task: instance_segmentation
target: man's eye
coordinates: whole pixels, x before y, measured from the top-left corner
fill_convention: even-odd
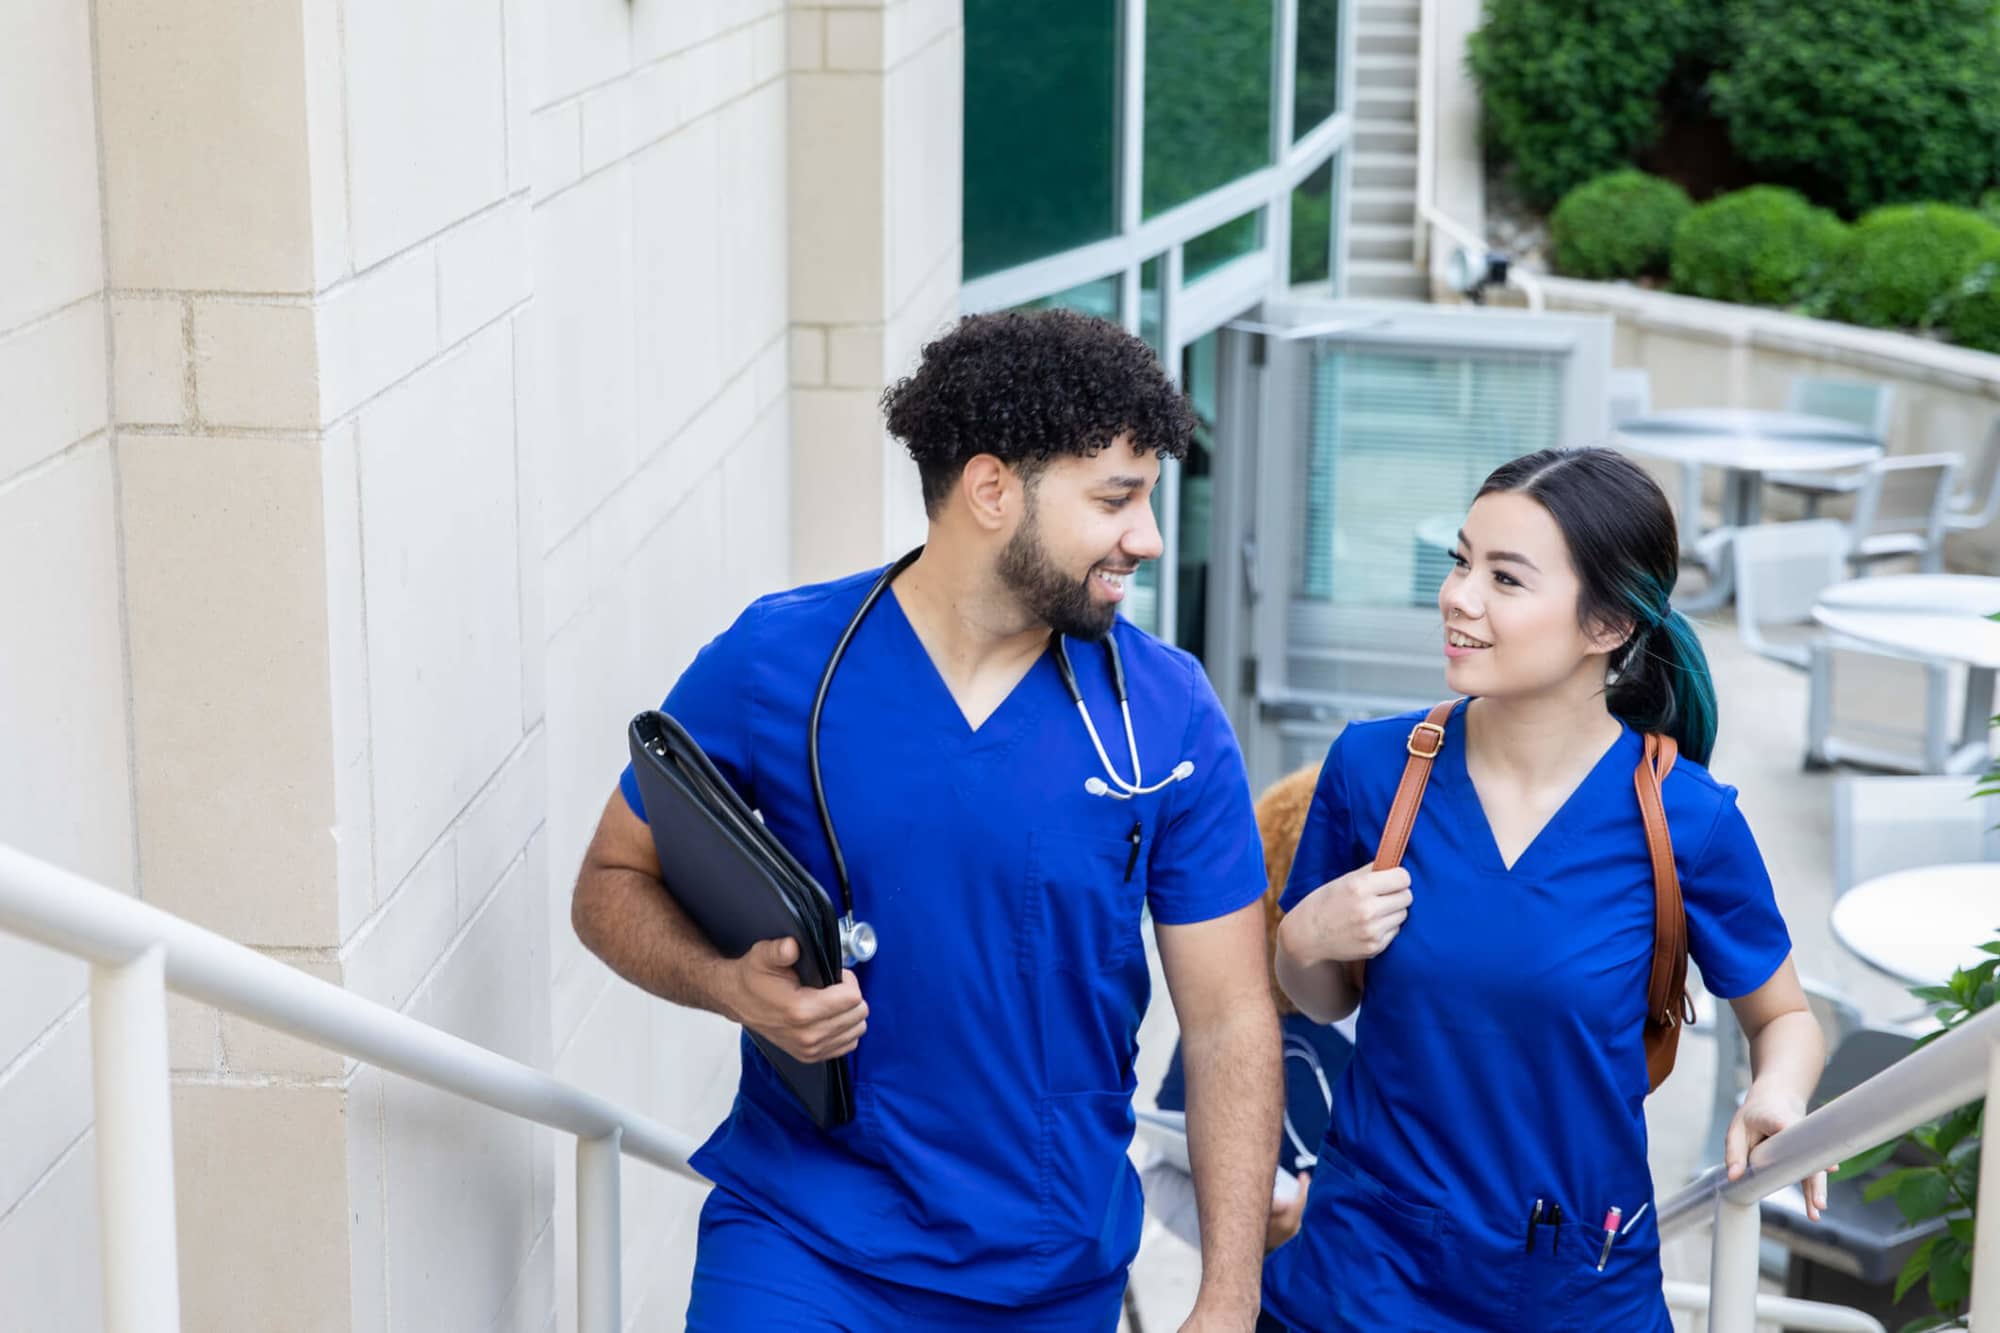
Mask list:
[[[1129,502],[1130,496],[1107,497],[1100,502],[1109,510],[1114,511],[1124,508]]]

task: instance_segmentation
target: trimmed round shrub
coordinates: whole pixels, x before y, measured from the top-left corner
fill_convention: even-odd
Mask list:
[[[1726,121],[1734,150],[1766,178],[1796,185],[1816,200],[1852,216],[1886,203],[1922,200],[1969,204],[2000,176],[2000,34],[1991,0],[1743,0],[1738,54],[1709,82],[1715,108]]]
[[[1516,164],[1518,187],[1527,201],[1544,208],[1585,182],[1628,163],[1659,137],[1663,96],[1677,76],[1725,51],[1727,0],[1487,0],[1484,25],[1469,40],[1469,65],[1480,87],[1488,142]]]
[[[1929,323],[1938,309],[1984,263],[2000,260],[2000,230],[1973,211],[1952,205],[1886,206],[1865,216],[1854,226],[1825,288],[1826,312],[1836,318],[1871,327],[1913,327]]]
[[[2000,262],[1988,262],[1978,267],[1943,304],[1937,325],[1955,344],[1983,351],[2000,353]]]
[[[1811,205],[1797,192],[1780,187],[1759,185],[1724,195],[1694,209],[1681,221],[1672,241],[1671,282],[1674,291],[1710,299],[1775,306],[1789,305],[1804,299],[1825,277],[1846,242],[1847,228],[1834,214]]]
[[[1676,230],[1694,207],[1685,192],[1674,183],[1627,168],[1587,182],[1564,197],[1550,217],[1552,256],[1558,272],[1586,279],[1628,278],[1665,271]]]

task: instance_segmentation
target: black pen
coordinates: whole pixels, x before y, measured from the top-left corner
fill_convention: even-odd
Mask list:
[[[1526,1252],[1532,1255],[1537,1227],[1540,1225],[1543,1208],[1543,1199],[1536,1198],[1528,1220],[1526,1239]]]
[[[1560,1231],[1563,1221],[1562,1211],[1559,1204],[1551,1204],[1549,1211],[1549,1221],[1554,1229],[1554,1236],[1552,1253],[1560,1254]]]

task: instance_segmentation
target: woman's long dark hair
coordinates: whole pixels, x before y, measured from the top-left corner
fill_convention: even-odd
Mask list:
[[[1678,535],[1671,507],[1657,484],[1630,459],[1608,448],[1546,449],[1507,462],[1489,476],[1477,494],[1517,493],[1532,497],[1549,512],[1562,532],[1579,581],[1578,618],[1587,633],[1629,624],[1631,637],[1612,656],[1613,676],[1607,692],[1607,707],[1636,730],[1672,735],[1685,755],[1705,765],[1718,732],[1716,698],[1708,662],[1691,623],[1668,602],[1678,576]]]

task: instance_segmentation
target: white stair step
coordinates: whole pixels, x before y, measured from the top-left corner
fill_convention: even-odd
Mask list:
[[[1375,89],[1407,90],[1414,98],[1418,80],[1417,62],[1414,56],[1375,55],[1357,57],[1354,66],[1357,96],[1363,96]]]
[[[1415,155],[1418,144],[1418,132],[1415,124],[1396,122],[1356,122],[1354,143],[1357,153]]]
[[[1385,224],[1356,222],[1347,229],[1348,253],[1353,260],[1380,260],[1413,263],[1415,233],[1414,224]]]
[[[1348,295],[1352,297],[1423,300],[1430,295],[1423,275],[1411,260],[1393,261],[1350,258],[1345,269]]]
[[[1415,59],[1420,52],[1420,29],[1414,25],[1395,25],[1383,24],[1372,26],[1364,25],[1357,28],[1355,40],[1357,56],[1400,55]]]
[[[1393,154],[1370,154],[1357,152],[1353,158],[1352,183],[1356,188],[1388,188],[1414,190],[1416,183],[1416,164],[1413,157]]]
[[[1416,115],[1416,90],[1413,82],[1408,88],[1376,86],[1356,88],[1356,116],[1358,121],[1382,121],[1415,123]]]
[[[1416,0],[1362,0],[1358,7],[1357,20],[1357,31],[1375,23],[1388,23],[1415,26],[1421,22],[1421,4]]]
[[[1414,190],[1376,189],[1358,187],[1353,189],[1350,198],[1350,217],[1355,224],[1414,225],[1415,215],[1415,201]]]

